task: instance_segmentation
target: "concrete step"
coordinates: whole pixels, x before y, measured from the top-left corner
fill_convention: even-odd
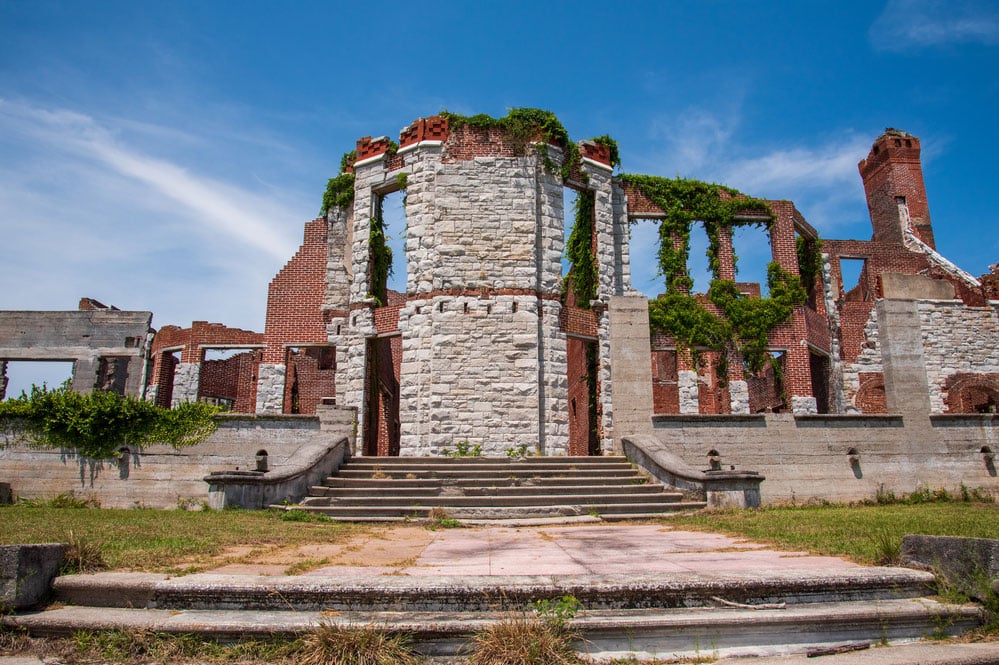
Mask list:
[[[387,467],[391,466],[450,465],[486,465],[497,466],[520,465],[549,466],[563,466],[574,465],[579,466],[632,465],[625,456],[615,455],[611,456],[534,456],[517,458],[497,457],[439,457],[419,456],[351,457],[348,463],[354,465],[376,466]]]
[[[324,515],[332,519],[346,521],[364,521],[365,517],[380,518],[392,517],[400,521],[430,518],[433,510],[439,510],[448,516],[460,520],[474,520],[525,518],[611,514],[622,520],[629,514],[634,515],[629,519],[637,519],[652,516],[660,517],[665,514],[700,510],[706,507],[705,502],[664,501],[636,503],[563,503],[551,501],[516,506],[499,505],[494,502],[486,502],[478,506],[462,506],[445,503],[430,505],[425,501],[393,505],[355,505],[351,506],[329,505],[313,505],[311,497],[296,505],[271,505],[272,510],[301,510]]]
[[[443,486],[477,488],[500,487],[531,486],[539,487],[572,486],[580,483],[580,479],[576,477],[547,476],[540,478],[521,478],[505,476],[498,478],[467,478],[457,477],[445,479],[437,478],[410,478],[393,476],[392,478],[356,478],[336,476],[330,476],[323,480],[325,487],[336,488],[369,488],[381,491],[398,487],[408,487],[419,488]],[[597,482],[614,485],[647,485],[651,484],[647,476],[634,472],[629,474],[609,475],[602,475],[597,478],[587,479],[587,482]]]
[[[667,493],[660,488],[660,492],[591,493],[585,488],[578,493],[567,494],[553,492],[506,495],[485,494],[481,495],[454,494],[448,493],[429,496],[401,493],[385,496],[335,496],[311,497],[302,504],[313,506],[326,505],[343,507],[362,506],[408,505],[466,507],[492,507],[537,506],[549,505],[554,499],[561,503],[569,503],[576,505],[650,503],[670,503],[682,501],[682,493]]]
[[[621,484],[595,484],[555,486],[533,485],[459,487],[450,485],[445,487],[433,484],[394,486],[390,483],[379,488],[377,494],[385,496],[430,497],[437,496],[502,497],[525,496],[571,496],[621,494],[644,495],[662,495],[665,489],[660,485],[646,484],[637,485]],[[339,500],[354,497],[369,497],[373,494],[370,487],[313,486],[310,490],[310,496],[335,498]],[[671,493],[680,498],[682,493]]]
[[[589,468],[579,469],[566,469],[554,467],[523,469],[514,468],[442,467],[437,469],[402,467],[392,469],[362,470],[346,464],[337,473],[336,477],[358,479],[472,479],[483,480],[567,478],[586,478],[621,477],[622,470]],[[637,472],[631,477],[642,477]]]
[[[877,645],[958,633],[981,623],[981,610],[976,606],[944,604],[922,597],[932,589],[933,576],[924,572],[892,568],[849,568],[819,572],[804,569],[749,573],[579,576],[490,576],[434,577],[374,576],[345,579],[320,576],[277,577],[198,574],[178,577],[138,573],[107,573],[59,577],[53,586],[57,603],[52,610],[0,617],[3,624],[25,628],[35,635],[67,635],[82,629],[107,630],[125,627],[181,634],[191,633],[224,640],[298,633],[324,622],[411,634],[417,650],[427,655],[454,655],[467,646],[471,634],[493,622],[530,612],[535,601],[573,595],[583,607],[571,623],[583,636],[578,649],[600,659],[750,656],[802,653],[811,648],[861,642]]]
[[[676,609],[663,612],[635,611],[581,611],[570,624],[582,634],[577,650],[599,659],[622,658],[740,657],[803,653],[808,649],[849,643],[896,644],[911,642],[933,635],[956,634],[980,623],[979,609],[973,607],[948,605],[922,599],[795,605],[782,610],[760,610],[725,608]],[[494,610],[472,613],[385,611],[381,612],[345,611],[332,616],[329,611],[143,609],[75,607],[68,606],[34,614],[0,618],[6,625],[19,626],[38,636],[67,636],[78,630],[107,630],[125,627],[165,633],[192,634],[224,640],[297,634],[324,622],[412,635],[414,649],[427,656],[453,656],[466,649],[473,633],[512,614]]]
[[[206,573],[174,577],[164,574],[136,573],[101,573],[57,577],[52,585],[55,600],[72,605],[166,609],[196,609],[382,611],[440,611],[469,612],[530,609],[535,600],[573,595],[588,610],[669,609],[719,606],[718,598],[743,605],[855,602],[920,598],[933,590],[934,577],[929,573],[901,568],[847,568],[830,571],[780,570],[763,573],[677,573],[652,575],[500,576],[361,576],[347,579],[308,575],[280,577],[227,575]]]

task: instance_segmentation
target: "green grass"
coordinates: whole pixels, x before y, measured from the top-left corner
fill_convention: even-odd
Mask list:
[[[999,505],[953,501],[912,505],[849,505],[767,507],[749,511],[739,510],[711,511],[692,515],[667,518],[666,522],[673,526],[728,534],[774,545],[782,549],[803,550],[818,554],[841,556],[865,564],[881,563],[906,534],[942,535],[987,538],[999,538]]]
[[[55,508],[49,506],[17,504],[0,507],[0,544],[67,542],[73,539],[98,545],[103,559],[109,568],[162,572],[193,571],[210,558],[222,554],[226,548],[243,545],[259,549],[275,546],[292,546],[310,543],[330,543],[345,539],[367,527],[330,521],[287,523],[278,514],[267,511],[204,511],[196,512],[180,510]]]

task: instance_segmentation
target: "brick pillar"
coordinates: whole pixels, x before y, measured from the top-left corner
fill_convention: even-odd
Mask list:
[[[736,277],[735,257],[732,239],[732,229],[727,227],[720,227],[717,232],[718,238],[718,248],[717,252],[718,270],[717,278],[721,279],[734,281]]]

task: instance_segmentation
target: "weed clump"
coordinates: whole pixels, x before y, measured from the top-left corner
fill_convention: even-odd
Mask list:
[[[300,665],[419,665],[420,659],[409,647],[410,638],[406,635],[390,633],[370,626],[361,628],[346,627],[330,622],[324,622],[311,631],[302,638],[302,647],[295,660]]]
[[[580,602],[573,596],[566,596],[556,600],[543,600],[536,603],[533,615],[523,613],[509,617],[484,629],[474,636],[470,665],[578,665],[584,662],[574,649],[574,643],[581,638],[580,632],[570,626],[571,620],[580,609]]]

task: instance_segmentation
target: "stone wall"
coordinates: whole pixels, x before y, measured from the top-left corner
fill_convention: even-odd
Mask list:
[[[346,436],[353,436],[353,419],[326,418],[322,429],[319,416],[274,416],[231,415],[219,417],[218,428],[207,441],[194,447],[179,450],[163,445],[151,446],[140,451],[134,451],[117,460],[94,460],[79,458],[69,451],[32,449],[14,440],[0,447],[0,477],[9,482],[15,496],[28,499],[49,498],[65,492],[72,492],[78,496],[94,497],[105,507],[129,508],[139,506],[155,508],[175,508],[181,505],[199,506],[208,499],[208,484],[202,479],[212,471],[255,469],[255,457],[258,451],[267,450],[270,468],[277,472],[294,465],[297,459],[310,456]]]
[[[959,374],[993,374],[999,372],[999,303],[986,307],[967,307],[956,301],[945,301],[919,301],[917,307],[923,344],[924,362],[929,387],[931,412],[940,413],[947,411],[945,387],[949,378]]]
[[[898,416],[761,414],[749,416],[658,416],[653,419],[653,434],[674,454],[696,469],[708,469],[708,452],[717,450],[723,470],[757,471],[767,478],[761,488],[763,503],[821,500],[840,502],[874,499],[879,490],[908,494],[919,488],[945,488],[958,494],[962,484],[970,488],[982,487],[999,497],[999,479],[981,451],[984,446],[996,451],[999,440],[999,417],[988,415],[933,416],[928,419],[909,419]],[[858,458],[854,465],[849,457],[852,453]]]

